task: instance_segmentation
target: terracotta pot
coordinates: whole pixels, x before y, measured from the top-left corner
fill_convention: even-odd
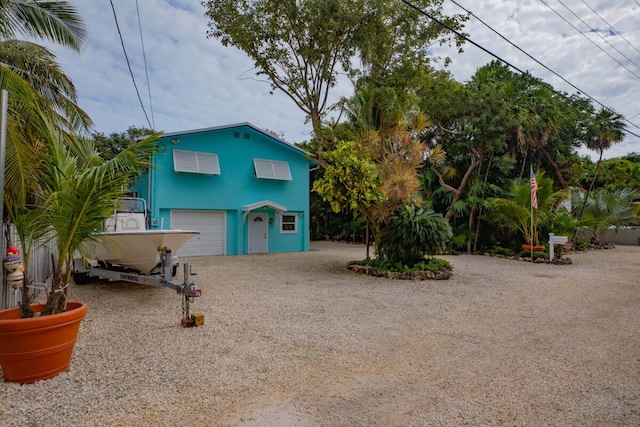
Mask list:
[[[18,307],[0,311],[0,364],[6,381],[25,383],[32,383],[36,381],[51,378],[66,370],[69,366],[80,325],[87,312],[86,304],[79,302],[68,302],[66,312],[45,316],[21,319]],[[44,304],[32,304],[33,312],[41,312],[44,308]]]
[[[534,245],[522,244],[522,249],[524,250],[538,252],[544,252],[545,248],[545,246],[541,245]]]

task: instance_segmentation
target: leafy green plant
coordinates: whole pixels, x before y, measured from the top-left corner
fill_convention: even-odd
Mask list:
[[[538,245],[540,241],[538,230],[551,223],[554,218],[554,211],[558,203],[567,196],[567,192],[562,190],[558,191],[553,191],[553,180],[540,173],[535,176],[538,184],[537,197],[539,207],[531,209],[531,184],[529,180],[524,181],[520,180],[514,181],[507,197],[490,199],[491,209],[491,221],[496,225],[504,227],[512,232],[519,232],[527,244]]]
[[[532,255],[531,251],[524,250],[519,253],[519,257],[526,258],[531,257],[533,260],[541,258],[545,259],[549,257],[549,256],[548,252],[544,252],[534,251]]]
[[[72,260],[75,253],[82,250],[85,243],[96,239],[95,232],[112,212],[119,199],[124,196],[131,179],[149,165],[148,161],[156,146],[157,133],[127,148],[106,162],[97,155],[92,141],[73,138],[56,129],[44,120],[43,135],[45,145],[41,165],[44,171],[39,189],[32,189],[34,204],[9,204],[7,210],[16,227],[24,252],[25,261],[30,257],[31,252],[47,241],[41,238],[47,235],[55,235],[53,280],[47,291],[47,303],[41,315],[55,314],[65,311],[72,271]],[[30,317],[34,314],[29,308],[28,279],[23,282],[23,299],[21,305],[21,317]]]
[[[430,209],[418,208],[414,205],[404,204],[396,214],[391,217],[390,224],[382,230],[378,248],[378,253],[381,258],[387,259],[395,262],[400,260],[404,263],[409,263],[422,258],[426,255],[433,255],[445,249],[447,243],[452,237],[453,233],[450,225],[442,216]]]
[[[633,203],[640,199],[640,191],[628,188],[624,188],[620,190],[612,191],[601,190],[592,192],[584,202],[585,194],[578,190],[573,192],[572,197],[572,205],[577,206],[585,206],[583,216],[578,220],[578,227],[582,229],[587,230],[597,239],[601,232],[611,226],[619,227],[629,225],[637,225],[640,221]]]
[[[449,261],[439,258],[432,257],[426,260],[422,259],[406,264],[398,261],[394,262],[385,259],[375,258],[369,258],[359,261],[354,261],[350,263],[374,268],[378,270],[402,273],[420,271],[431,271],[435,273],[441,272],[445,270],[453,271],[453,266]]]
[[[414,271],[431,271],[437,273],[446,270],[453,271],[453,265],[449,261],[439,258],[432,257],[427,261],[422,261],[421,263],[414,265]]]
[[[512,257],[514,254],[513,250],[512,250],[508,248],[500,247],[496,247],[491,250],[491,253],[498,255],[502,255],[508,257]]]

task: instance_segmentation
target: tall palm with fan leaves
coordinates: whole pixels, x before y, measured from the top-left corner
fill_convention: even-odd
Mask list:
[[[604,151],[608,149],[615,143],[621,142],[624,138],[626,126],[624,122],[624,117],[611,109],[603,107],[595,113],[587,130],[587,137],[585,143],[588,148],[599,153],[593,177],[584,199],[581,210],[577,219],[581,219],[585,211],[587,202],[595,184],[602,159]]]

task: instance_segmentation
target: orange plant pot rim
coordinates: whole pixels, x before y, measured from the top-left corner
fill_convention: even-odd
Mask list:
[[[51,378],[66,370],[70,363],[72,352],[76,342],[80,324],[87,312],[87,305],[81,302],[67,302],[67,311],[52,315],[21,319],[18,307],[0,311],[0,362],[5,380],[22,383],[30,383],[40,380]],[[44,304],[32,304],[32,309],[36,312],[42,311]]]

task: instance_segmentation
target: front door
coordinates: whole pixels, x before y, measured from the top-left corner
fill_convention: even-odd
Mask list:
[[[268,213],[251,213],[249,216],[248,254],[259,253],[268,253],[268,248],[267,244],[268,240]]]

